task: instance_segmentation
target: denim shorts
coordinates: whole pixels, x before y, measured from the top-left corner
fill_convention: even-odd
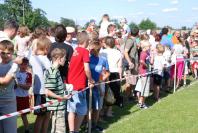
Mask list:
[[[95,110],[99,110],[101,106],[100,103],[100,99],[99,86],[95,86],[92,90],[92,109]],[[89,103],[89,90],[87,90],[87,100]]]
[[[87,106],[86,95],[86,91],[81,92],[75,91],[73,96],[67,101],[67,112],[71,112],[75,113],[80,116],[83,116],[87,114]]]

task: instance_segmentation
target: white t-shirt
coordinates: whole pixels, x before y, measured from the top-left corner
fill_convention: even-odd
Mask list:
[[[122,55],[120,51],[116,49],[107,48],[107,49],[102,50],[100,54],[102,56],[106,58],[108,62],[109,66],[109,71],[112,72],[119,72],[118,63],[121,59],[122,61]]]
[[[30,64],[32,67],[33,75],[34,79],[33,84],[33,90],[34,94],[45,94],[44,76],[44,74],[45,70],[50,68],[52,65],[48,58],[46,57],[48,56],[38,55],[31,55],[30,59],[29,60]]]
[[[154,62],[153,66],[154,70],[158,70],[158,72],[156,74],[163,76],[163,70],[164,66],[166,63],[165,59],[163,55],[156,55],[154,58]]]
[[[11,101],[15,101],[16,97],[15,98],[14,87],[15,83],[14,78],[6,85],[0,85],[0,104],[3,104],[4,102]],[[8,64],[4,64],[0,63],[0,77],[3,77],[7,75],[7,74],[13,76],[11,77],[15,77],[16,73],[18,70],[18,65],[14,63],[11,60]]]
[[[6,33],[2,31],[0,31],[0,42],[4,40],[8,40],[11,41]]]
[[[108,21],[103,21],[101,24],[99,32],[99,38],[108,36],[107,27],[109,26],[110,22]]]
[[[17,46],[18,46],[18,52],[21,53],[19,52],[24,52],[28,50],[28,42],[30,39],[30,37],[28,36],[21,38],[20,36],[16,36],[15,38]]]
[[[175,54],[177,58],[184,58],[184,56],[183,56],[185,48],[180,44],[176,44],[173,46],[174,54]]]

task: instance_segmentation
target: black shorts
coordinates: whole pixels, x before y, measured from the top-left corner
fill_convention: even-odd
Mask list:
[[[164,71],[164,79],[167,80],[170,78],[170,75],[168,71]]]
[[[47,103],[46,102],[46,95],[45,94],[39,95],[41,94],[34,94],[34,106],[38,106],[39,105]],[[37,115],[45,115],[47,111],[47,107],[43,107],[45,108],[42,108],[34,110],[34,114]]]
[[[153,81],[155,85],[161,85],[162,81],[162,76],[158,75],[159,74],[154,74],[153,77]]]

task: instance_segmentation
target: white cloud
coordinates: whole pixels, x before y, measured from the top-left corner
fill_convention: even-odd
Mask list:
[[[192,10],[194,10],[198,11],[198,7],[192,7]]]
[[[163,12],[174,12],[178,11],[178,8],[166,8],[161,11]]]
[[[159,3],[148,3],[148,6],[159,6]]]
[[[129,2],[135,2],[137,0],[126,0]]]
[[[180,2],[177,0],[172,0],[171,3],[172,4],[178,4]]]

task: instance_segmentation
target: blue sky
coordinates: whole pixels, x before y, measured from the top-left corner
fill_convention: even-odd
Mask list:
[[[127,18],[128,22],[132,22],[139,23],[142,19],[149,18],[155,22],[156,22],[158,26],[163,26],[168,25],[172,26],[176,28],[180,28],[182,26],[192,27],[193,24],[198,21],[198,0],[32,0],[32,4],[34,8],[42,8],[47,14],[47,19],[52,20],[59,22],[60,17],[69,18],[75,20],[77,24],[83,25],[91,19],[95,19],[98,23],[100,20],[102,15],[105,13],[109,14],[110,18],[115,18],[119,19],[123,17]]]

